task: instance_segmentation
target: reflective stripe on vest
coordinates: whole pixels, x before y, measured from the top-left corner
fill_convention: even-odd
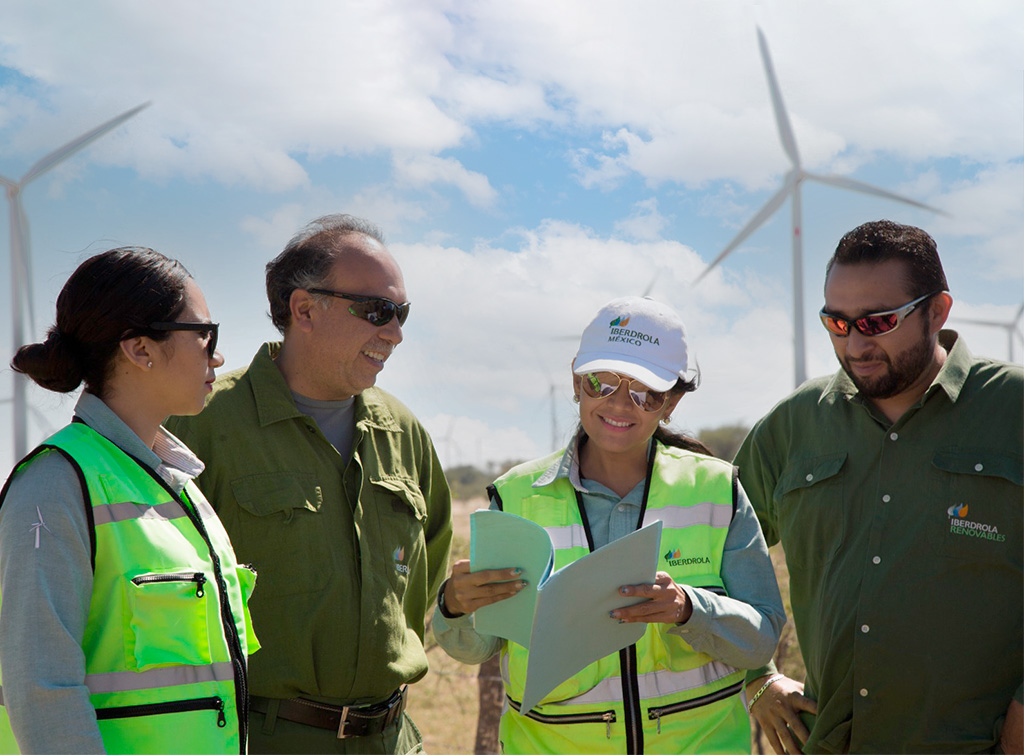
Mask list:
[[[140,504],[129,502],[95,505],[93,509],[94,522],[96,526],[127,521],[134,519],[158,519],[167,521],[188,516],[177,501],[171,501],[155,505]]]
[[[648,699],[672,695],[703,687],[736,673],[735,668],[720,661],[713,660],[705,665],[684,671],[661,670],[636,675],[641,698]],[[578,696],[551,704],[558,706],[599,704],[623,701],[621,677],[613,676],[604,679],[591,689]]]
[[[85,683],[92,694],[102,694],[186,685],[207,682],[220,682],[233,681],[234,671],[231,662],[220,662],[202,666],[181,666],[153,669],[146,671],[124,671],[86,675]]]
[[[588,544],[585,529],[582,524],[575,524],[566,526],[544,527],[547,533],[555,550],[561,550],[573,548],[588,548]]]

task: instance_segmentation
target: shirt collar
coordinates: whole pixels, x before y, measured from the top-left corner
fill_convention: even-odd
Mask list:
[[[556,459],[540,477],[533,483],[532,487],[537,488],[544,487],[559,479],[567,479],[579,493],[587,493],[580,480],[579,458],[578,451],[579,437],[578,433],[568,445],[562,455]]]
[[[203,462],[192,453],[190,449],[162,426],[158,428],[153,449],[149,448],[127,424],[96,395],[83,391],[75,407],[75,415],[91,428],[109,440],[126,453],[148,466],[179,492],[188,480],[197,477],[205,468]]]
[[[939,343],[947,352],[946,360],[931,384],[925,392],[924,398],[940,389],[944,391],[951,402],[956,402],[967,378],[973,357],[966,345],[954,330],[941,330],[938,339]],[[859,397],[859,392],[845,370],[840,368],[826,385],[819,398],[819,403],[824,403],[831,395],[842,395],[850,397]]]
[[[281,421],[305,417],[296,405],[291,392],[275,360],[282,346],[282,342],[271,342],[263,345],[252,360],[247,372],[251,383],[261,427]],[[355,407],[356,424],[393,432],[401,432],[401,427],[385,401],[379,389],[369,388],[356,396]]]

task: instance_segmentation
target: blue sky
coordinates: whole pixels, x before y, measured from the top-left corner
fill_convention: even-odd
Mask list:
[[[803,185],[806,329],[808,373],[832,372],[836,363],[818,319],[824,264],[842,233],[882,216],[924,227],[937,239],[955,300],[953,316],[1009,321],[1024,298],[1024,9],[1019,2],[672,2],[390,0],[285,4],[257,0],[217,3],[53,2],[8,1],[0,9],[0,175],[16,180],[44,154],[132,106],[151,101],[151,107],[24,190],[32,244],[35,341],[52,321],[55,296],[74,267],[88,255],[122,244],[148,245],[183,261],[198,279],[219,322],[227,369],[247,365],[260,343],[273,337],[262,286],[262,267],[305,222],[326,212],[347,211],[379,222],[404,270],[413,309],[401,344],[378,382],[404,400],[429,427],[445,463],[478,463],[539,455],[552,448],[552,414],[563,442],[573,417],[568,368],[578,333],[608,298],[642,291],[657,276],[652,294],[682,312],[702,368],[704,385],[676,411],[677,426],[689,430],[757,419],[793,387],[789,204],[695,288],[690,284],[779,186],[788,165],[778,137],[755,33],[763,28],[805,168],[868,182],[944,209],[949,217],[826,186]],[[68,420],[74,400],[32,388],[31,442]],[[1007,358],[1005,330],[964,324],[960,329],[976,353]],[[6,212],[0,221],[0,290],[10,291]],[[8,294],[0,330],[0,354],[12,354]],[[0,432],[0,465],[13,463],[10,436]],[[0,369],[0,400],[10,395],[11,371]],[[0,404],[0,428],[10,425],[9,405]]]

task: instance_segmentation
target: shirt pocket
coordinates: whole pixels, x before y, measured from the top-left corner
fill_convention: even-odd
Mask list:
[[[401,599],[411,579],[425,579],[425,537],[423,529],[427,516],[426,504],[422,492],[414,480],[404,477],[389,476],[380,478],[370,478],[370,486],[363,491],[368,492],[373,510],[376,514],[381,548],[381,552],[387,556],[386,570],[393,588]]]
[[[320,590],[326,586],[329,576],[325,565],[331,563],[327,543],[328,533],[322,512],[323,496],[315,475],[291,472],[259,473],[231,481],[232,492],[238,505],[237,522],[230,532],[239,562],[250,563],[260,576],[260,588],[254,598],[261,603],[270,597],[304,593]]]
[[[217,603],[217,589],[208,583],[208,577],[204,572],[184,569],[171,572],[144,573],[125,578],[126,601],[125,662],[128,668],[140,671],[173,665],[204,665],[212,662],[209,635],[209,613]]]
[[[846,531],[846,519],[844,501],[844,477],[841,473],[847,458],[845,451],[820,456],[791,460],[779,478],[774,494],[774,502],[777,509],[779,532],[788,563],[806,566],[822,566],[830,562],[842,545]]]
[[[1022,485],[1024,481],[1024,460],[1020,455],[1007,453],[999,449],[958,447],[939,450],[933,458],[933,467],[940,480],[941,503],[928,511],[927,538],[935,555],[949,558],[982,561],[1013,559],[1018,566],[1022,563],[1024,516]]]

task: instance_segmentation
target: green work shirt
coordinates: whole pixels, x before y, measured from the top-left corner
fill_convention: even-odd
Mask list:
[[[808,381],[755,425],[735,459],[769,545],[782,541],[789,569],[793,617],[807,669],[806,694],[819,703],[806,752],[982,752],[996,746],[1006,708],[1014,697],[1020,701],[1024,661],[1022,498],[1024,379],[1020,367],[973,357],[954,331],[941,331],[940,342],[949,354],[938,375],[920,400],[893,424],[861,397],[845,372]]]
[[[356,397],[352,458],[343,459],[310,418],[299,411],[274,359],[281,345],[265,344],[247,368],[220,376],[203,412],[195,417],[174,417],[167,424],[207,465],[197,482],[225,524],[241,563],[252,563],[259,575],[259,587],[249,606],[263,648],[249,664],[250,694],[274,698],[304,697],[340,705],[361,705],[385,700],[398,686],[420,679],[428,669],[423,644],[424,616],[445,575],[452,533],[450,493],[429,436],[407,408],[386,392],[372,387]]]

